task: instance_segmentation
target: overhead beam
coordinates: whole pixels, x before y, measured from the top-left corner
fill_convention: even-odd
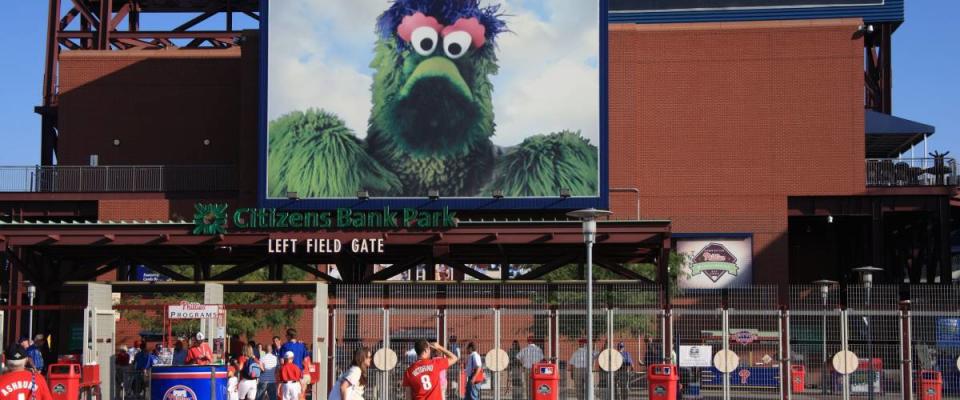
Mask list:
[[[463,273],[470,276],[483,281],[493,280],[494,279],[474,269],[469,267],[462,263],[455,262],[449,261],[442,262],[455,270]]]
[[[540,266],[523,275],[519,276],[514,280],[536,280],[541,278],[547,274],[573,262],[579,258],[575,256],[568,256]]]
[[[652,284],[656,282],[635,272],[621,265],[615,263],[595,262],[595,266],[596,265],[618,275],[627,279],[634,280],[638,280],[643,282]]]
[[[291,265],[318,278],[319,278],[331,283],[342,283],[342,280],[338,279],[320,271],[318,268],[310,268],[309,265],[301,263],[293,263],[289,265]]]
[[[424,263],[427,258],[425,257],[418,257],[408,262],[400,264],[395,264],[385,269],[375,273],[365,280],[366,282],[375,281],[386,280],[417,266]]]

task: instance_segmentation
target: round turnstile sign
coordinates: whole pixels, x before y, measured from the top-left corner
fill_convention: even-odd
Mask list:
[[[508,367],[509,363],[509,356],[504,350],[500,349],[491,349],[485,356],[485,366],[493,372],[497,372],[504,371]]]
[[[381,348],[374,353],[373,362],[375,367],[380,370],[384,371],[388,371],[393,369],[396,367],[398,360],[396,353],[392,349],[386,348]]]
[[[834,356],[832,360],[832,365],[837,372],[841,374],[851,374],[858,368],[859,362],[857,355],[850,351],[839,351]]]
[[[713,359],[714,367],[722,373],[729,373],[737,369],[739,365],[739,356],[734,352],[730,350],[721,350],[716,353]]]
[[[598,358],[598,362],[601,369],[608,372],[613,371],[617,371],[623,366],[623,357],[620,352],[612,349],[605,349],[600,354]]]
[[[960,370],[960,357],[958,357],[956,362],[958,370]]]

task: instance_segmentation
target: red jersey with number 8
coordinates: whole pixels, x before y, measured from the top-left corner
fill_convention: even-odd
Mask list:
[[[444,358],[437,358],[435,359],[421,359],[411,365],[406,371],[404,376],[403,385],[410,388],[413,400],[442,400],[441,376],[449,366],[448,361]]]

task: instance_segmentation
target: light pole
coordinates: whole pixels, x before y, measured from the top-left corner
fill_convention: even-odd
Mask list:
[[[869,317],[869,310],[865,310],[868,311],[864,317],[866,327],[868,359],[868,376],[867,380],[868,400],[874,400],[875,383],[874,364],[873,359],[874,357],[872,337],[872,329]],[[879,268],[870,266],[863,266],[865,267],[854,268],[854,271],[860,274],[860,280],[866,291],[865,306],[869,308],[871,301],[871,292],[874,272],[883,271]]]
[[[826,314],[829,291],[831,287],[838,283],[835,281],[825,279],[812,282],[815,284],[820,286],[820,292],[823,306],[822,323],[821,328],[822,332],[822,354],[821,377],[821,386],[823,394],[827,394],[827,368],[828,364],[827,353],[826,326]]]
[[[587,400],[594,400],[593,363],[593,284],[592,261],[592,249],[596,238],[597,226],[596,221],[598,217],[610,215],[610,211],[591,208],[566,213],[569,217],[576,218],[582,221],[583,238],[587,248],[587,267],[586,269],[587,281],[587,349],[589,358],[587,372]]]
[[[30,308],[28,315],[28,337],[33,341],[33,315],[34,311],[33,309],[34,301],[36,293],[36,286],[29,282],[25,282],[27,283],[27,290],[28,300]]]

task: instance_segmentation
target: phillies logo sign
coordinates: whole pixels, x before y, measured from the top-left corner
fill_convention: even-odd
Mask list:
[[[740,268],[737,264],[737,257],[722,244],[713,242],[703,248],[693,257],[691,265],[691,277],[702,274],[715,283],[726,274],[733,276],[737,276]]]

